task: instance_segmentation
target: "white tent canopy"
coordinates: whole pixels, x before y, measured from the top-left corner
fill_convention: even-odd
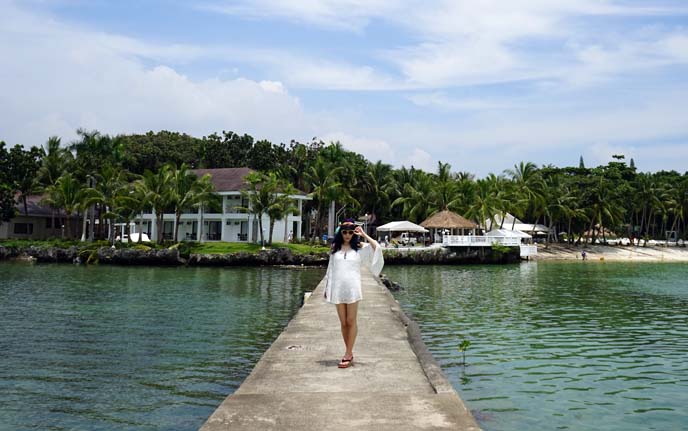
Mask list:
[[[485,232],[485,236],[495,236],[511,238],[521,238],[528,239],[532,238],[532,236],[524,232],[516,230],[504,229],[495,229],[486,233]]]
[[[484,222],[483,226],[484,226],[491,230],[498,229],[500,225],[502,230],[510,230],[524,232],[533,232],[537,234],[544,234],[548,233],[550,229],[548,227],[541,224],[532,224],[524,223],[519,219],[507,212],[504,217],[504,221],[502,224],[502,218],[500,214],[495,214],[494,219],[494,226],[489,219]]]
[[[377,227],[378,232],[382,231],[397,232],[420,232],[424,233],[429,231],[421,226],[416,224],[409,221],[394,221]]]

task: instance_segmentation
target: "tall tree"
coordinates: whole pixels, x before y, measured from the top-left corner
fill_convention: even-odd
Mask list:
[[[468,209],[466,216],[474,221],[478,224],[486,227],[487,222],[489,221],[491,227],[495,225],[494,217],[498,212],[498,205],[489,180],[483,179],[477,180],[477,192],[472,203]]]
[[[14,188],[19,194],[19,200],[23,203],[24,214],[28,214],[27,200],[29,196],[40,191],[40,185],[37,179],[37,175],[41,164],[41,151],[37,147],[33,147],[29,150],[25,150],[22,146],[16,144],[9,152],[8,157],[10,177],[14,184]]]
[[[171,165],[165,165],[156,173],[146,170],[141,178],[136,185],[139,195],[144,196],[155,214],[156,232],[157,233],[155,241],[159,243],[163,242],[163,218],[165,210],[171,206],[172,202],[172,187],[173,183],[171,173],[172,169]]]
[[[53,136],[48,139],[41,152],[41,165],[38,174],[38,179],[42,186],[47,187],[55,184],[57,180],[67,169],[69,164],[73,159],[72,153],[65,147],[61,147],[61,140],[58,136]]]
[[[242,191],[242,198],[246,199],[249,203],[249,207],[241,209],[252,214],[258,220],[260,239],[261,244],[265,244],[263,224],[263,215],[267,213],[271,205],[274,205],[278,183],[275,174],[266,175],[258,172],[252,172],[244,178],[248,185],[248,190]]]
[[[47,188],[48,193],[44,201],[51,205],[64,210],[66,218],[66,237],[72,238],[72,224],[71,216],[81,211],[82,212],[100,198],[100,194],[96,190],[86,187],[70,173],[65,173],[51,186]]]
[[[0,140],[0,223],[9,221],[16,215],[15,200],[15,189],[10,174],[9,153],[5,147],[5,142]]]
[[[284,181],[277,179],[277,192],[274,197],[273,203],[268,207],[267,212],[269,219],[269,233],[268,244],[272,246],[274,226],[277,220],[284,220],[285,226],[285,242],[289,227],[287,221],[288,214],[298,214],[298,208],[295,204],[292,196],[296,193],[296,189],[290,184]],[[270,173],[269,175],[274,175],[274,173]]]
[[[183,164],[178,168],[173,168],[170,173],[171,175],[172,188],[171,203],[174,207],[175,217],[174,241],[178,243],[178,233],[181,216],[184,211],[197,207],[207,200],[207,194],[212,191],[212,184],[210,181],[211,175],[207,174],[200,178],[195,174],[189,170],[187,165]]]
[[[128,172],[110,165],[104,165],[96,176],[96,185],[95,189],[99,194],[98,203],[102,205],[101,216],[108,221],[109,232],[108,237],[113,240],[115,233],[115,223],[124,206],[128,206],[129,196]]]
[[[401,196],[392,203],[393,206],[401,206],[403,217],[415,223],[419,223],[433,213],[437,211],[436,202],[433,198],[434,179],[431,175],[419,170],[411,169],[412,177],[410,181],[404,184],[401,192]]]
[[[333,166],[325,161],[323,158],[318,158],[314,164],[305,173],[305,178],[308,189],[316,207],[315,237],[319,238],[321,236],[325,210],[331,201],[347,201],[350,197],[349,193],[344,187],[340,177],[346,169],[342,166]]]
[[[526,201],[526,208],[523,215],[530,220],[534,220],[533,227],[539,222],[539,218],[543,215],[545,207],[544,188],[544,182],[535,164],[521,161],[518,165],[515,165],[513,170],[505,170],[505,174],[510,176],[516,188],[516,198]]]

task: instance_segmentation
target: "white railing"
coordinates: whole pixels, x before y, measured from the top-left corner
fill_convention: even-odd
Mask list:
[[[498,244],[506,246],[520,246],[521,242],[519,238],[508,237],[504,236],[488,236],[456,235],[444,235],[442,243],[443,246],[481,246],[488,247],[494,244]]]

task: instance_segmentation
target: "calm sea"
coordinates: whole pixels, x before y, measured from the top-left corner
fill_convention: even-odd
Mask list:
[[[304,291],[313,289],[324,274],[320,269],[307,270],[266,268],[234,269],[204,268],[156,268],[100,266],[41,265],[0,263],[0,430],[197,430],[227,395],[235,390],[299,308]]]
[[[312,289],[324,274],[324,269],[233,268],[153,268],[0,263],[0,430],[196,430],[228,394],[234,391],[298,309],[304,291]],[[485,430],[609,430],[688,429],[688,264],[628,264],[587,262],[534,263],[506,266],[389,266],[384,272],[406,288],[395,295],[406,311],[420,323],[426,343]],[[464,340],[470,341],[465,364],[457,346]]]
[[[383,272],[406,288],[395,295],[405,310],[420,324],[425,342],[484,429],[490,431],[541,430],[688,430],[688,264],[633,264],[582,262],[561,263],[546,262],[504,266],[389,266]],[[470,341],[464,363],[458,347],[463,340]]]

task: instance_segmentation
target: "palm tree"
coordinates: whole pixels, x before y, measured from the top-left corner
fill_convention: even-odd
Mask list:
[[[24,213],[28,215],[27,197],[40,191],[40,185],[37,180],[37,174],[40,167],[40,163],[41,151],[35,147],[25,151],[21,145],[15,145],[8,153],[8,166],[6,169],[9,171],[14,190],[19,191],[19,200],[23,203]]]
[[[635,193],[633,202],[636,209],[640,207],[641,214],[640,219],[639,236],[649,237],[649,226],[654,212],[661,204],[659,197],[660,191],[656,183],[650,174],[641,173],[636,176],[634,185]]]
[[[319,238],[321,234],[321,230],[324,218],[324,214],[326,206],[335,201],[344,202],[351,200],[350,195],[341,182],[340,177],[345,171],[344,166],[332,166],[326,162],[323,158],[319,157],[313,165],[306,171],[304,175],[310,194],[316,206],[316,219],[315,236]]]
[[[172,178],[170,165],[164,165],[156,174],[148,170],[145,171],[142,178],[136,184],[140,195],[143,196],[155,213],[155,219],[157,234],[156,242],[161,243],[163,239],[163,221],[164,211],[169,208],[172,202]]]
[[[215,189],[210,175],[205,175],[198,179],[195,185],[194,190],[195,197],[193,207],[200,209],[200,214],[199,237],[201,242],[203,242],[203,225],[204,227],[203,219],[205,207],[209,205],[215,205],[219,204],[220,197],[215,193]]]
[[[38,181],[45,190],[52,186],[54,186],[59,178],[64,172],[69,164],[73,159],[72,153],[68,149],[61,147],[61,139],[56,136],[51,136],[41,150],[41,166],[38,172]],[[55,207],[51,207],[51,224],[54,235],[55,225]]]
[[[127,205],[127,201],[132,198],[129,195],[129,185],[127,179],[128,173],[111,165],[104,165],[96,176],[95,189],[99,192],[100,198],[98,202],[102,207],[101,216],[109,220],[109,228],[108,237],[113,240],[115,232],[115,222],[122,207]]]
[[[120,166],[123,156],[123,140],[119,138],[113,138],[108,135],[104,135],[96,130],[90,131],[83,129],[78,129],[77,133],[80,139],[72,143],[72,145],[68,148],[76,153],[75,164],[77,173],[83,178],[87,186],[95,189],[96,183],[97,175],[103,165],[110,165],[115,167]],[[95,224],[95,206],[90,207],[90,218],[91,228],[89,234],[89,240],[93,240],[95,236],[94,228]]]
[[[56,183],[48,188],[48,196],[43,200],[47,203],[57,208],[61,208],[65,211],[66,219],[66,234],[68,238],[72,237],[71,222],[70,218],[74,214],[84,210],[100,197],[99,193],[93,189],[85,187],[69,173],[65,173],[61,177],[57,179]]]
[[[466,217],[473,220],[479,225],[483,225],[487,230],[486,222],[489,221],[491,226],[495,225],[494,217],[499,211],[497,199],[492,189],[492,185],[488,179],[481,179],[477,181],[477,192],[472,203],[469,207],[466,213]]]
[[[275,195],[278,185],[277,176],[273,173],[267,175],[257,172],[252,172],[244,178],[249,186],[248,190],[242,191],[242,198],[248,200],[249,204],[249,208],[240,208],[241,210],[252,213],[258,220],[259,225],[260,241],[263,245],[265,239],[263,233],[263,216],[275,202]]]
[[[199,186],[201,180],[194,173],[189,170],[187,165],[183,163],[178,169],[174,168],[170,171],[172,186],[171,202],[174,207],[175,217],[174,238],[174,242],[178,242],[178,233],[181,215],[184,211],[197,206],[199,199],[199,191],[203,188]],[[208,178],[203,182],[210,181],[210,174],[205,174]]]
[[[390,197],[396,188],[395,180],[392,174],[392,166],[379,161],[369,165],[364,175],[360,180],[362,195],[361,203],[365,212],[371,214],[375,214],[377,218],[383,218],[390,211],[391,205],[391,201]]]
[[[438,211],[456,209],[462,202],[462,198],[458,193],[458,185],[450,173],[451,166],[447,163],[438,162],[438,171],[434,179],[434,183],[432,189],[432,206],[428,212],[430,215]]]
[[[613,226],[622,219],[624,210],[623,206],[619,200],[614,195],[613,188],[613,184],[603,176],[599,175],[594,179],[594,185],[589,189],[588,194],[587,208],[590,221],[590,225],[589,230],[592,234],[591,243],[595,242],[597,224],[602,235],[604,243],[606,240],[605,231],[604,226]]]
[[[72,153],[66,148],[61,147],[61,138],[52,135],[41,149],[41,166],[38,172],[38,180],[44,187],[48,187],[54,185],[59,177],[63,174],[69,164],[73,159]]]
[[[278,220],[285,219],[285,243],[288,229],[286,217],[291,213],[298,214],[298,208],[294,203],[294,199],[290,196],[296,193],[296,189],[290,184],[282,180],[278,180],[277,188],[281,192],[275,194],[273,203],[268,207],[267,212],[269,219],[269,233],[268,244],[272,245],[273,232],[275,221]]]
[[[495,216],[499,215],[501,219],[499,228],[502,228],[506,215],[511,207],[510,194],[509,196],[510,184],[504,177],[491,173],[483,179],[487,184],[486,186],[492,195],[492,197],[490,205],[493,206],[496,212],[485,219],[478,221],[479,226],[484,224],[485,230],[493,230],[496,223]],[[489,222],[489,226],[488,228],[487,222]]]
[[[411,170],[413,177],[410,182],[405,183],[401,192],[401,196],[392,203],[392,206],[402,206],[402,216],[416,223],[420,222],[437,210],[436,202],[433,198],[433,193],[434,181],[432,177],[424,172],[419,170]]]
[[[136,216],[142,213],[146,205],[145,198],[138,194],[138,190],[136,186],[137,182],[136,181],[124,184],[120,194],[115,201],[115,206],[113,210],[117,218],[122,220],[124,228],[121,238],[125,236],[131,239],[130,222],[136,218]],[[141,243],[142,237],[142,220],[139,225],[139,237],[137,241]]]
[[[505,174],[510,176],[516,187],[516,201],[523,200],[527,203],[524,216],[535,220],[533,227],[539,222],[539,219],[544,213],[545,204],[544,191],[545,186],[542,177],[537,169],[536,165],[530,162],[525,163],[522,161],[517,165],[515,165],[513,170],[504,170]]]

